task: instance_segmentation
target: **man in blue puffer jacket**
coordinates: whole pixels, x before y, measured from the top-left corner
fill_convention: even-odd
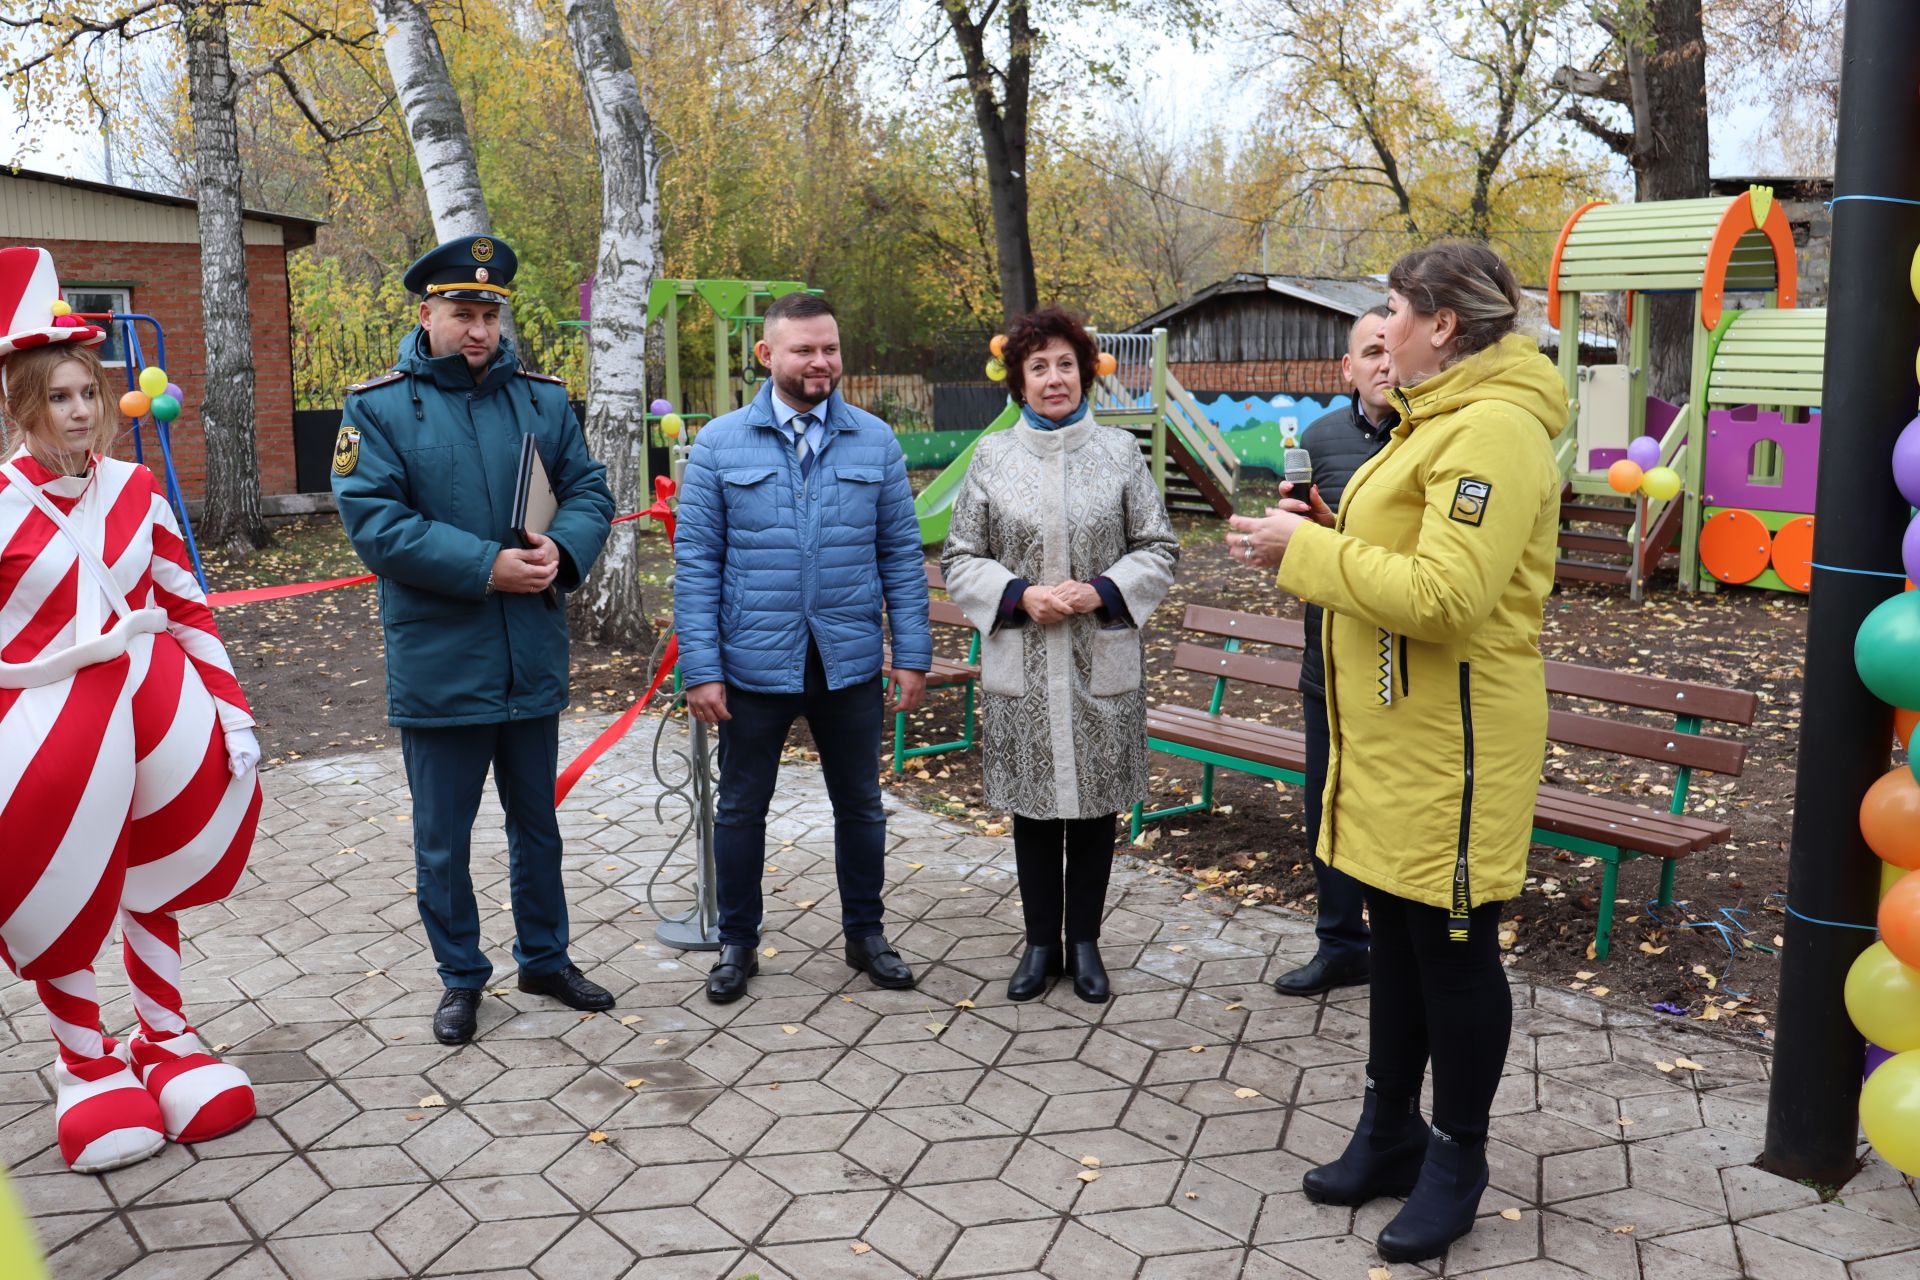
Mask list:
[[[721,952],[709,975],[706,994],[715,1004],[736,1001],[757,969],[766,819],[788,730],[804,716],[817,746],[834,811],[836,866],[847,962],[885,988],[911,988],[913,973],[885,939],[882,920],[885,830],[877,767],[884,716],[882,609],[890,625],[895,712],[919,706],[932,658],[924,561],[902,449],[887,423],[843,401],[835,389],[843,367],[832,307],[815,295],[791,292],[770,304],[756,354],[772,375],[749,406],[716,419],[699,432],[685,471],[678,512],[675,624],[691,714],[720,728],[715,847]]]

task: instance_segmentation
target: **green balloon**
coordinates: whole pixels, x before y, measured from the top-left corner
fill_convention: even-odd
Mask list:
[[[1863,683],[1877,698],[1895,707],[1920,706],[1920,656],[1920,592],[1906,592],[1884,601],[1866,617],[1856,635],[1854,649],[1856,668]]]
[[[157,421],[170,422],[179,416],[182,406],[177,399],[169,395],[161,394],[151,399],[150,413]]]

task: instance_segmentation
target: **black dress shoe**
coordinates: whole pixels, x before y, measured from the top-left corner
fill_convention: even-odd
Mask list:
[[[749,978],[759,972],[758,960],[753,947],[739,944],[724,944],[715,963],[709,973],[706,985],[707,998],[714,1004],[732,1003],[746,993]]]
[[[1096,942],[1084,941],[1068,944],[1064,971],[1072,976],[1075,993],[1081,1000],[1092,1003],[1106,1003],[1110,994],[1108,977]]]
[[[1007,995],[1010,1000],[1018,1002],[1028,1001],[1045,994],[1050,984],[1049,979],[1064,973],[1062,949],[1058,944],[1038,945],[1029,943],[1008,984]]]
[[[845,961],[850,967],[867,972],[876,986],[891,989],[908,989],[914,986],[915,979],[911,970],[895,951],[882,933],[846,942]]]
[[[1414,1188],[1398,1215],[1387,1224],[1376,1242],[1379,1255],[1388,1261],[1415,1262],[1438,1257],[1454,1242],[1472,1230],[1479,1202],[1490,1180],[1484,1140],[1471,1143],[1458,1142],[1434,1126],[1428,1144],[1426,1158]]]
[[[518,980],[518,989],[523,992],[549,996],[577,1010],[588,1011],[602,1011],[613,1008],[615,1001],[607,990],[586,978],[578,967],[570,964],[565,968],[548,974],[532,975],[521,973]]]
[[[473,988],[447,988],[436,1010],[433,1022],[433,1035],[443,1044],[455,1045],[469,1042],[476,1034],[477,1008],[482,996],[481,990]]]
[[[1365,1091],[1362,1117],[1342,1155],[1335,1162],[1309,1170],[1303,1177],[1302,1189],[1309,1199],[1319,1203],[1359,1207],[1380,1196],[1406,1196],[1413,1190],[1426,1157],[1430,1127],[1419,1117],[1414,1099],[1383,1102],[1371,1087]]]
[[[1318,995],[1336,988],[1363,985],[1370,981],[1370,960],[1364,955],[1347,961],[1332,961],[1322,955],[1317,955],[1305,965],[1282,975],[1274,981],[1274,988],[1278,994],[1303,997]]]

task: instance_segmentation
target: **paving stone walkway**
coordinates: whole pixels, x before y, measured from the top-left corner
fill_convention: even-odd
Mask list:
[[[505,988],[484,1003],[479,1040],[451,1051],[427,1030],[439,988],[414,906],[405,781],[396,751],[297,762],[270,772],[260,842],[240,893],[186,919],[188,999],[203,1031],[253,1075],[262,1117],[240,1133],[96,1179],[67,1173],[52,1142],[49,1036],[27,987],[0,985],[0,1151],[63,1280],[337,1280],[476,1275],[554,1280],[852,1280],[902,1276],[1075,1280],[1363,1280],[1379,1264],[1370,1244],[1396,1202],[1349,1210],[1311,1205],[1298,1190],[1302,1171],[1337,1154],[1359,1105],[1366,1027],[1364,991],[1314,1003],[1277,997],[1268,981],[1313,952],[1310,923],[1267,908],[1234,911],[1137,868],[1117,871],[1104,945],[1117,996],[1104,1008],[1079,1003],[1064,986],[1042,1003],[1009,1005],[1003,987],[1022,941],[1008,845],[911,809],[894,813],[888,868],[891,935],[923,976],[917,992],[878,992],[840,960],[829,814],[817,770],[789,765],[770,832],[767,954],[749,1000],[718,1009],[700,995],[706,961],[656,944],[645,893],[679,822],[656,819],[646,722],[563,809],[577,959],[620,998],[615,1012],[589,1018]],[[1444,1275],[1566,1280],[1897,1280],[1920,1276],[1920,1202],[1898,1174],[1873,1161],[1835,1203],[1750,1167],[1762,1143],[1768,1059],[1752,1048],[1572,992],[1515,985],[1515,1035],[1497,1107],[1485,1216],[1445,1263]],[[491,800],[476,836],[475,875],[498,982],[513,983],[504,846]],[[110,1028],[132,1025],[117,949],[101,965]],[[604,720],[564,726],[567,756]],[[1663,1074],[1652,1064],[1679,1054],[1704,1068]],[[1391,1268],[1396,1277],[1442,1273],[1438,1266]]]

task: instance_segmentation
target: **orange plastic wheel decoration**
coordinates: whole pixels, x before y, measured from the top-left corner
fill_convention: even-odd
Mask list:
[[[1771,539],[1768,531],[1757,517],[1745,510],[1728,509],[1719,511],[1703,522],[1699,540],[1699,552],[1702,565],[1718,580],[1729,583],[1746,583],[1758,576],[1768,566],[1771,549]]]
[[[1773,535],[1771,558],[1772,566],[1781,579],[1795,590],[1804,593],[1809,591],[1811,586],[1814,521],[1813,516],[1803,516],[1790,521]]]

